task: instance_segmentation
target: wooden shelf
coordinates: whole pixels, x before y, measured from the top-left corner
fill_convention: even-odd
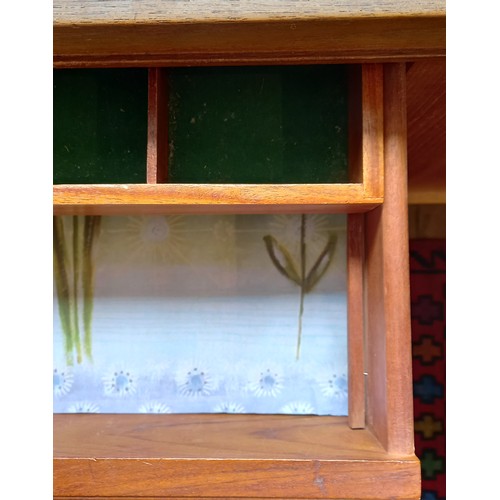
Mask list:
[[[349,429],[346,417],[255,415],[190,415],[54,415],[54,496],[59,497],[83,496],[88,497],[114,496],[145,497],[231,497],[302,498],[359,499],[418,498],[419,461],[413,456],[388,454],[370,431]]]
[[[152,185],[138,185],[64,185],[54,186],[54,215],[61,215],[81,213],[87,214],[115,215],[120,214],[185,213],[252,213],[347,212],[364,212],[383,202],[383,197],[365,196],[363,184],[315,185],[306,184],[296,185],[227,185],[158,184]]]

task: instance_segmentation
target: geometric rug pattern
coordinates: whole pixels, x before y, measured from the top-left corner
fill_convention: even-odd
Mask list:
[[[421,463],[422,487],[422,500],[444,500],[446,496],[446,462],[445,458],[446,440],[446,410],[445,397],[446,393],[445,366],[446,345],[445,338],[446,322],[445,293],[446,279],[446,241],[442,239],[411,239],[410,244],[410,279],[412,339],[415,452]]]

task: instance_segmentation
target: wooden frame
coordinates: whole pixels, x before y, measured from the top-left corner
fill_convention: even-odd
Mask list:
[[[330,14],[286,12],[271,21],[265,8],[254,20],[241,16],[230,23],[209,15],[205,9],[188,21],[176,10],[170,20],[156,20],[146,14],[135,25],[127,21],[126,11],[117,22],[97,16],[97,2],[89,2],[90,10],[77,22],[69,5],[60,0],[55,4],[54,43],[54,66],[59,67],[152,66],[194,64],[363,62],[363,98],[361,155],[350,159],[362,182],[344,185],[160,185],[165,174],[161,159],[166,153],[154,138],[167,132],[155,109],[162,98],[162,71],[152,70],[149,107],[151,116],[147,184],[102,186],[54,186],[54,214],[197,213],[345,212],[349,214],[349,379],[351,396],[348,417],[244,415],[54,415],[54,496],[60,498],[104,497],[121,498],[245,498],[420,499],[420,464],[413,451],[413,429],[409,299],[406,157],[405,63],[371,64],[372,60],[393,61],[444,53],[444,10],[430,9],[419,16],[390,14],[370,19],[366,9],[361,16]],[[341,22],[347,19],[374,34],[355,42]],[[400,22],[401,29],[413,28],[405,46],[403,33],[396,31],[380,45],[384,31]],[[334,27],[339,39],[328,36]]]

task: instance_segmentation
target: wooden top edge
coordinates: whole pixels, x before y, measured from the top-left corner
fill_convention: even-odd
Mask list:
[[[105,27],[110,26],[128,26],[137,25],[150,26],[173,25],[192,25],[213,24],[219,25],[226,24],[239,25],[263,23],[270,24],[278,24],[294,22],[308,22],[359,21],[367,19],[385,21],[391,20],[396,21],[406,19],[422,20],[427,19],[446,19],[446,14],[443,10],[425,13],[412,14],[404,13],[393,14],[381,13],[367,14],[359,13],[339,13],[328,15],[312,15],[266,16],[247,18],[241,17],[227,17],[213,18],[209,17],[185,18],[161,17],[146,16],[140,17],[108,18],[104,17],[90,18],[79,17],[69,18],[54,18],[53,25],[55,29],[60,27],[97,26]]]
[[[198,0],[194,3],[187,0],[179,0],[167,2],[159,2],[155,0],[144,0],[132,2],[120,2],[116,0],[53,0],[53,24],[98,23],[179,23],[218,22],[239,23],[249,21],[286,21],[304,19],[313,19],[379,17],[444,17],[446,13],[446,0],[417,0],[410,2],[403,0],[380,0],[376,2],[365,0],[338,0],[334,3],[330,0],[283,0],[279,2],[272,0],[229,1],[225,0]]]
[[[55,67],[184,66],[271,64],[313,64],[352,63],[411,60],[423,57],[445,56],[446,46],[446,18],[444,10],[432,10],[420,12],[355,9],[343,12],[325,8],[307,13],[298,9],[287,14],[279,15],[270,11],[263,15],[233,16],[220,8],[212,17],[201,9],[187,16],[175,15],[175,10],[158,14],[140,11],[108,12],[101,8],[102,15],[86,15],[84,8],[74,14],[55,17],[53,29],[53,63]],[[303,5],[303,0],[288,0],[289,4]],[[198,7],[198,2],[193,2],[191,8]]]

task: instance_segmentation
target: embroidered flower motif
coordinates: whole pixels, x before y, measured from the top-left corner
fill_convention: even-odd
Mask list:
[[[70,413],[99,413],[100,409],[97,405],[91,402],[86,401],[82,401],[73,404],[69,407],[67,411]]]
[[[291,402],[285,405],[281,408],[281,412],[287,414],[314,414],[314,409],[309,403],[300,401],[294,401],[296,402]]]
[[[347,378],[345,374],[338,375],[334,373],[319,382],[320,388],[323,395],[329,397],[334,397],[341,400],[345,400],[347,398],[348,390]]]
[[[229,289],[237,285],[238,279],[242,277],[237,271],[237,254],[240,254],[242,249],[236,245],[236,232],[234,216],[219,216],[213,224],[211,230],[211,239],[209,245],[205,250],[207,256],[209,256],[218,267],[216,273],[210,272],[205,273],[209,280],[213,282],[216,287],[222,289]]]
[[[178,389],[181,394],[185,396],[206,396],[213,392],[215,386],[214,381],[209,372],[202,367],[196,365],[190,368],[179,370],[176,379],[178,385]]]
[[[73,374],[69,368],[65,368],[62,370],[57,369],[59,368],[54,368],[53,373],[53,391],[55,396],[60,397],[66,395],[70,390],[73,384],[74,379]]]
[[[245,413],[245,409],[241,404],[233,402],[224,402],[215,406],[213,410],[214,413]]]
[[[170,216],[140,216],[128,217],[126,226],[122,229],[109,229],[113,233],[122,233],[129,252],[133,256],[140,256],[155,262],[165,262],[173,260],[181,261],[185,261],[185,239],[182,233],[186,231],[184,227],[185,217],[180,215],[174,215]]]
[[[236,236],[234,223],[232,223],[227,220],[223,219],[219,219],[215,223],[213,227],[213,235],[216,241],[220,244],[227,249],[228,247],[231,249],[234,247]]]
[[[256,396],[261,397],[265,396],[276,397],[280,393],[283,388],[283,378],[279,369],[269,367],[260,371],[257,380],[250,383],[250,389]]]
[[[280,214],[273,217],[270,225],[273,232],[281,243],[286,247],[295,252],[300,251],[301,229],[301,217],[296,215],[286,215]],[[305,237],[308,245],[314,254],[320,251],[323,247],[328,239],[328,235],[331,228],[331,221],[329,217],[321,214],[308,214],[306,221],[305,232]]]
[[[125,369],[116,369],[110,371],[107,375],[103,377],[104,389],[105,394],[109,396],[125,397],[135,393],[136,389],[135,377],[131,373],[131,372]]]
[[[172,413],[172,410],[168,406],[161,402],[157,401],[151,401],[144,404],[139,407],[139,413],[154,414]]]

